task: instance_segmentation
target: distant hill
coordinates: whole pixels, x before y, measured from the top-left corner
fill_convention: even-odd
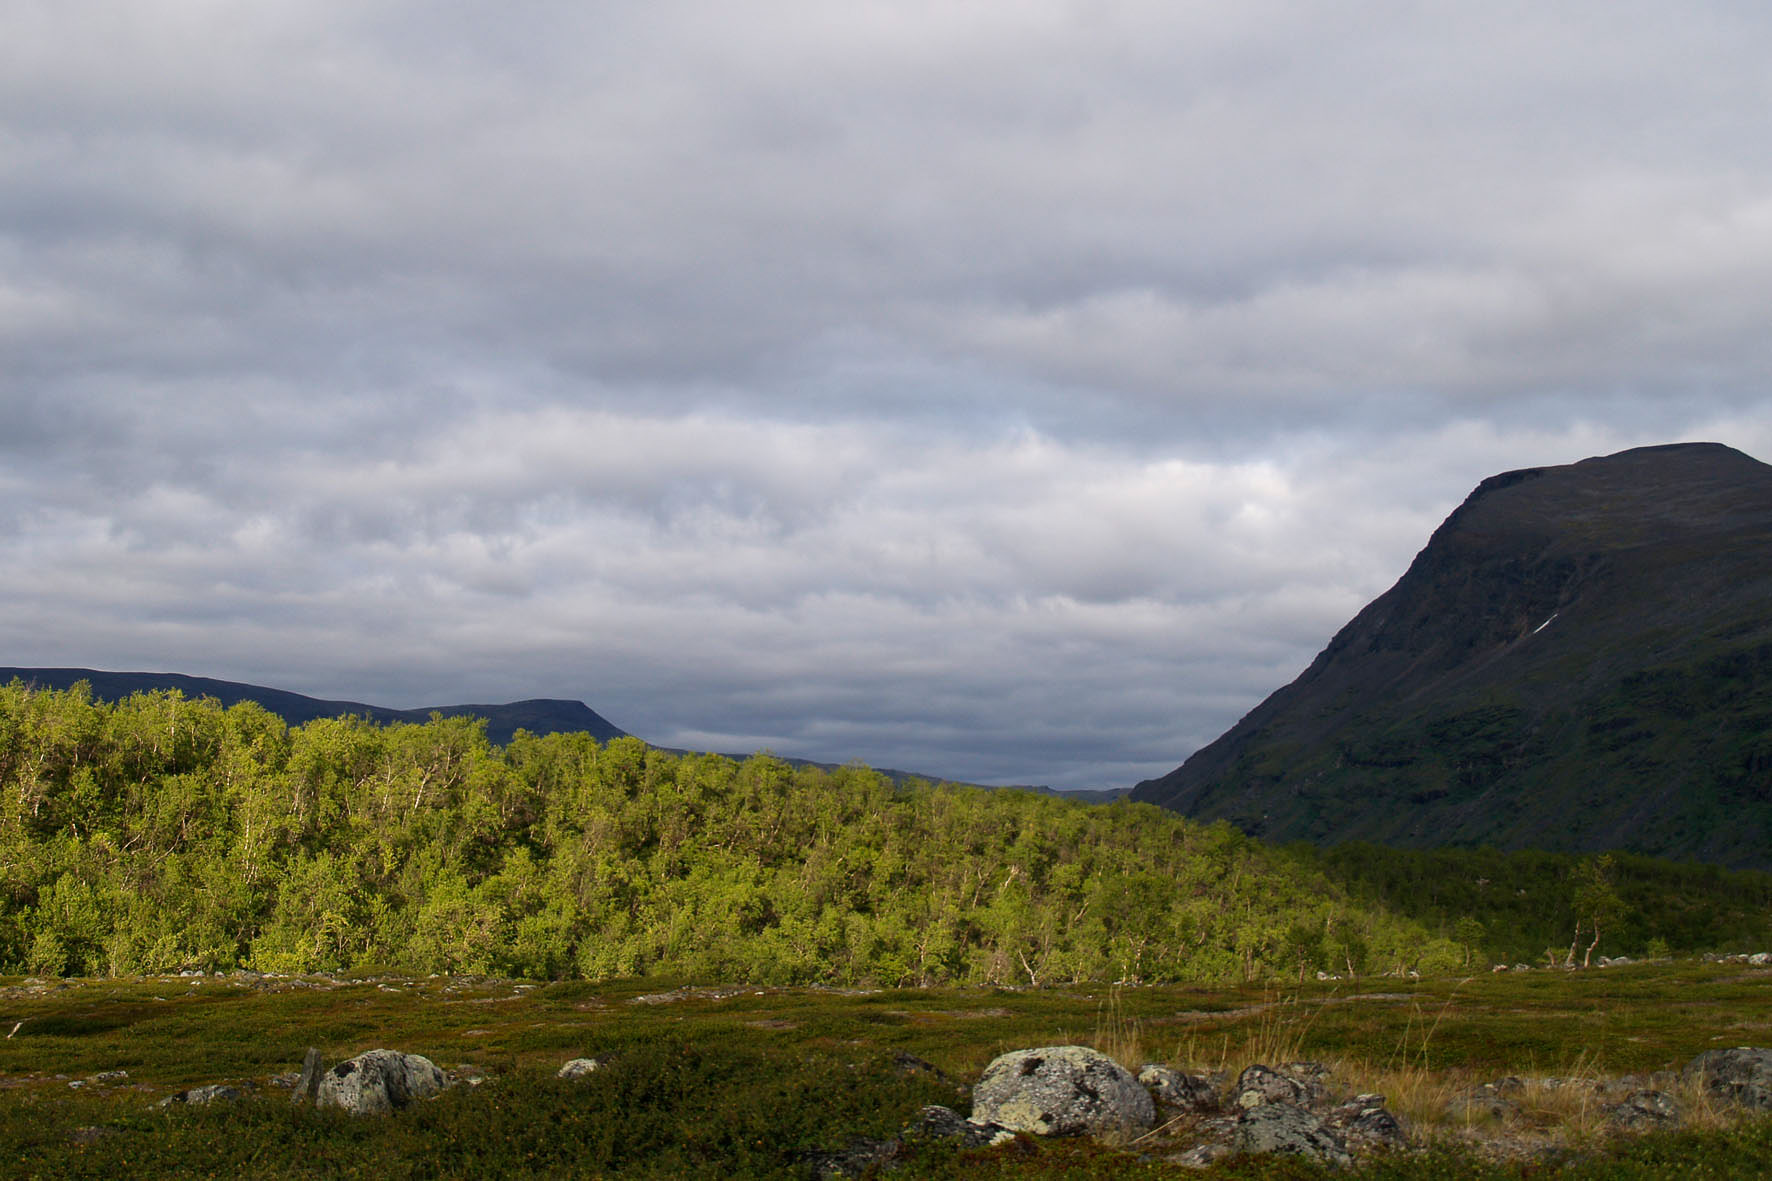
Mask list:
[[[214,697],[227,707],[245,700],[255,701],[293,726],[325,717],[362,716],[379,723],[427,721],[433,712],[446,717],[469,716],[486,718],[488,740],[497,745],[506,745],[519,728],[536,735],[587,732],[600,742],[629,735],[577,700],[533,699],[504,704],[461,704],[402,710],[356,702],[318,699],[274,688],[175,673],[115,672],[78,668],[40,668],[0,667],[0,685],[18,679],[33,687],[64,690],[81,681],[88,682],[96,699],[115,702],[134,693],[177,688],[188,698]],[[1108,803],[1127,794],[1128,789],[1062,790],[1026,785],[1025,790],[1071,798],[1086,803]],[[959,782],[917,772],[876,768],[896,783],[920,778],[933,782]],[[841,765],[785,756],[788,763],[835,771]],[[676,748],[658,748],[675,755],[697,753]],[[741,762],[750,752],[734,752],[725,756]]]
[[[1578,851],[1609,848],[1738,866],[1772,867],[1772,468],[1732,449],[1709,443],[1642,448],[1568,465],[1509,472],[1486,479],[1438,529],[1399,582],[1346,625],[1303,674],[1170,774],[1138,784],[1132,796],[1196,817],[1224,818],[1265,839],[1326,843],[1365,840],[1408,847],[1472,845]]]
[[[245,700],[255,701],[293,726],[324,717],[363,716],[379,723],[427,721],[433,712],[449,717],[469,716],[486,718],[488,739],[499,746],[508,743],[518,728],[537,734],[588,732],[600,741],[626,736],[624,732],[578,700],[534,699],[505,704],[462,704],[402,710],[347,701],[323,700],[273,688],[174,673],[114,672],[75,668],[0,668],[0,685],[18,679],[37,688],[67,689],[82,679],[90,684],[95,698],[116,701],[133,693],[177,688],[188,697],[214,697],[227,707]]]

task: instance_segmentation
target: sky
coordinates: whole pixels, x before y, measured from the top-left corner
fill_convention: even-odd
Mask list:
[[[1659,443],[1705,438],[1772,460],[1772,7],[1712,0],[1531,3],[961,0],[837,3],[537,0],[8,0],[0,25],[0,664],[185,672],[397,707],[563,696],[660,745],[850,761],[981,782],[1118,788],[1169,770],[1302,670],[1342,624],[1401,575],[1434,528],[1486,475]]]

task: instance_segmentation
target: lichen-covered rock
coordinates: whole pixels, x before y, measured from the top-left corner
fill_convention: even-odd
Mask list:
[[[1327,1074],[1327,1068],[1315,1063],[1291,1063],[1276,1069],[1257,1063],[1245,1069],[1239,1077],[1235,1089],[1237,1106],[1248,1109],[1267,1103],[1286,1103],[1301,1107],[1309,1107],[1324,1100],[1325,1092],[1320,1080]]]
[[[1748,1047],[1738,1047],[1731,1049],[1712,1050],[1698,1055],[1682,1072],[1682,1078],[1698,1080],[1714,1099],[1757,1110],[1772,1110],[1772,1050]]]
[[[220,1102],[235,1102],[244,1097],[240,1089],[224,1084],[212,1084],[188,1089],[162,1099],[158,1106],[165,1107],[180,1105],[204,1106]]]
[[[317,1048],[309,1046],[305,1052],[303,1066],[292,1087],[291,1101],[298,1103],[316,1101],[321,1079],[324,1072],[321,1054]]]
[[[1190,1074],[1157,1064],[1146,1064],[1139,1073],[1138,1080],[1151,1094],[1156,1103],[1167,1109],[1182,1113],[1195,1114],[1217,1111],[1219,1105],[1219,1094],[1211,1081],[1202,1076]]]
[[[990,1062],[973,1091],[972,1121],[997,1123],[1008,1129],[1046,1136],[1088,1135],[1108,1140],[1128,1140],[1149,1130],[1155,1123],[1155,1109],[1150,1095],[1126,1069],[1090,1047],[1071,1045],[1012,1051]]]
[[[603,1068],[604,1064],[602,1060],[592,1057],[583,1057],[570,1060],[561,1066],[557,1072],[557,1078],[569,1080],[581,1078]]]
[[[915,1119],[900,1132],[899,1139],[908,1146],[946,1141],[957,1148],[976,1148],[993,1146],[1014,1139],[1015,1132],[995,1123],[982,1123],[967,1119],[952,1109],[939,1105],[929,1105],[922,1108]]]
[[[1618,1126],[1630,1129],[1650,1129],[1670,1127],[1680,1121],[1680,1109],[1673,1097],[1662,1091],[1644,1089],[1631,1092],[1622,1102],[1607,1109],[1607,1119]]]
[[[1385,1095],[1367,1093],[1358,1095],[1328,1112],[1324,1121],[1326,1126],[1340,1137],[1350,1149],[1360,1150],[1385,1149],[1399,1149],[1407,1146],[1407,1137],[1399,1121],[1385,1106]]]
[[[1351,1164],[1353,1158],[1342,1141],[1315,1115],[1299,1106],[1281,1101],[1268,1101],[1245,1110],[1238,1120],[1232,1142],[1233,1149],[1239,1153],[1295,1155],[1314,1161],[1342,1166]]]
[[[422,1056],[377,1048],[341,1063],[324,1072],[318,1084],[316,1102],[318,1106],[336,1106],[354,1114],[380,1114],[403,1108],[417,1099],[436,1094],[444,1088],[444,1073],[430,1060]]]

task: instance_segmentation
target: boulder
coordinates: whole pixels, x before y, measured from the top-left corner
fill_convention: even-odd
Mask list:
[[[403,1108],[417,1099],[436,1094],[444,1088],[444,1073],[432,1062],[423,1056],[382,1049],[375,1049],[343,1062],[324,1072],[318,1084],[316,1102],[318,1106],[337,1106],[353,1114],[380,1114]]]
[[[1268,1101],[1245,1110],[1239,1118],[1233,1135],[1232,1148],[1238,1153],[1295,1155],[1316,1162],[1343,1166],[1351,1164],[1353,1160],[1344,1143],[1316,1116],[1301,1107],[1282,1101]]]
[[[1014,1051],[997,1057],[986,1068],[973,1090],[972,1121],[1045,1136],[1088,1135],[1109,1140],[1127,1141],[1149,1130],[1155,1124],[1155,1109],[1150,1095],[1127,1070],[1097,1051],[1086,1046],[1068,1045]]]
[[[561,1066],[557,1072],[557,1077],[561,1079],[578,1079],[603,1068],[604,1064],[602,1060],[592,1057],[583,1057],[570,1060]]]
[[[1138,1082],[1148,1090],[1157,1104],[1168,1110],[1190,1114],[1197,1114],[1215,1111],[1220,1107],[1217,1089],[1206,1077],[1189,1074],[1157,1064],[1146,1064],[1137,1076]]]
[[[1697,1080],[1714,1099],[1757,1110],[1772,1110],[1772,1050],[1747,1047],[1706,1051],[1693,1059],[1682,1072],[1682,1079]]]

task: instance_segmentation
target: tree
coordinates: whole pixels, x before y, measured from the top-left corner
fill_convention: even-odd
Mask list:
[[[1609,930],[1625,915],[1626,909],[1612,882],[1614,859],[1610,853],[1584,859],[1571,872],[1576,926],[1566,964],[1571,967],[1584,923],[1593,936],[1583,956],[1583,967],[1587,967],[1604,931]]]
[[[1480,949],[1480,944],[1485,932],[1484,923],[1470,916],[1463,916],[1455,924],[1453,930],[1453,938],[1463,949],[1465,966],[1469,966],[1473,957]]]

